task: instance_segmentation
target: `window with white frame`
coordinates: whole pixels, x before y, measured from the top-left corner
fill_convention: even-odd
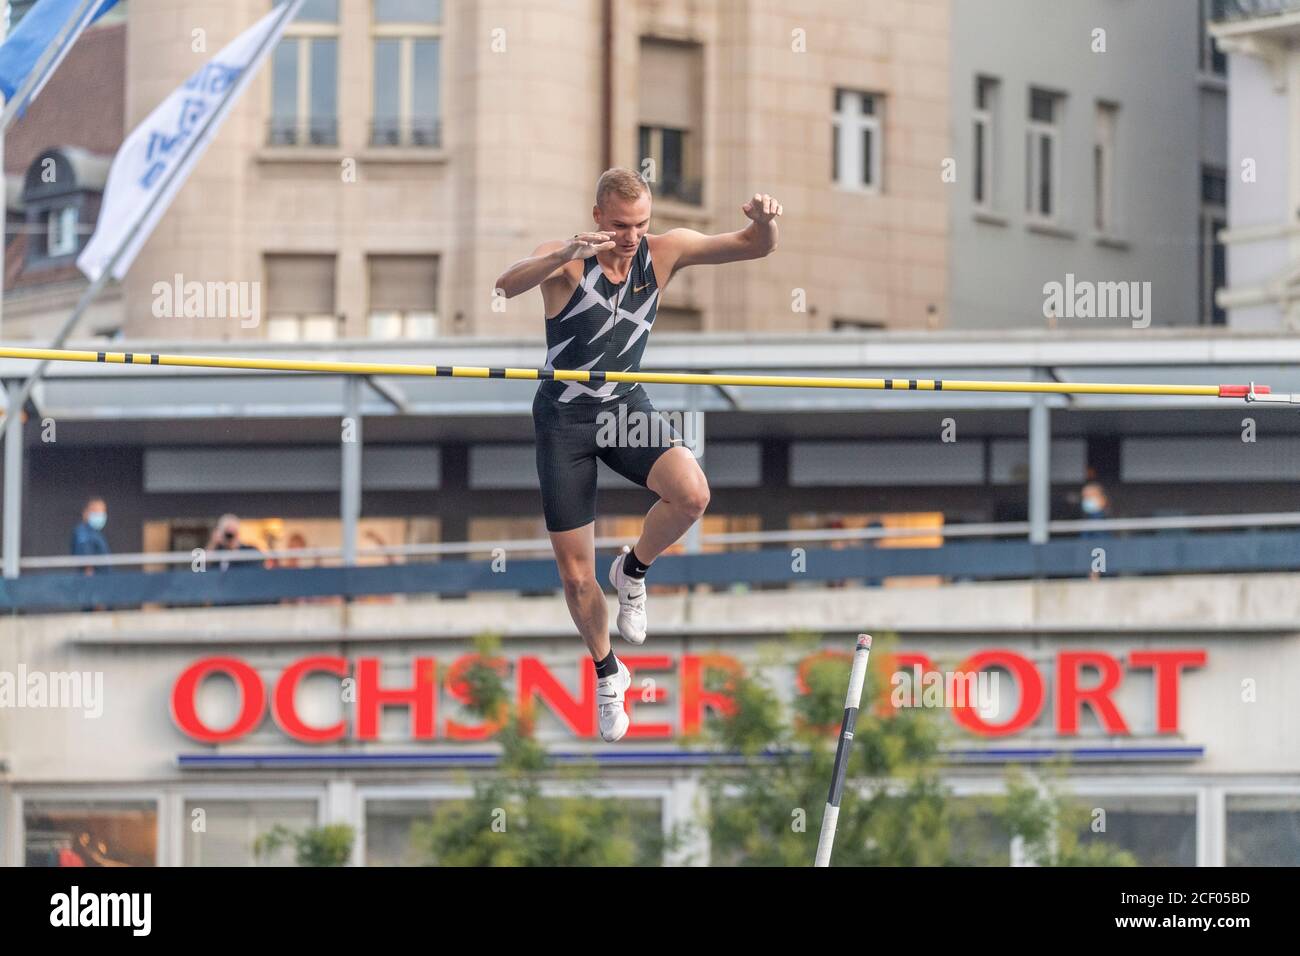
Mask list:
[[[670,41],[655,37],[642,37],[640,41],[637,100],[637,155],[640,169],[656,197],[696,205],[703,202],[704,47],[698,44]]]
[[[1094,226],[1098,234],[1106,236],[1115,234],[1115,148],[1118,108],[1116,104],[1099,101],[1096,106],[1094,147],[1093,152]]]
[[[835,185],[842,189],[879,193],[882,188],[882,158],[883,152],[882,119],[884,98],[878,94],[840,89],[834,93],[832,178]]]
[[[497,835],[482,827],[467,835],[465,820],[491,809],[471,794],[449,792],[435,796],[417,794],[402,795],[389,792],[381,796],[363,797],[364,841],[362,849],[366,866],[414,866],[447,865],[468,854],[477,857],[484,853],[490,854]],[[616,787],[607,795],[594,796],[584,792],[555,792],[559,787],[544,786],[544,793],[535,801],[539,827],[547,819],[571,816],[576,803],[605,799],[617,802],[610,804],[615,827],[630,839],[634,856],[628,863],[639,866],[661,866],[665,855],[664,828],[665,802],[662,797],[623,792]],[[582,848],[576,846],[550,854],[550,862],[558,866],[584,863]]]
[[[373,111],[370,143],[375,146],[439,147],[442,143],[440,89],[442,51],[443,13],[441,0],[373,0]]]
[[[1031,217],[1043,221],[1057,220],[1060,171],[1059,129],[1064,96],[1031,87],[1026,143],[1026,208]]]
[[[276,341],[330,341],[338,338],[339,320],[335,312],[335,256],[287,255],[274,254],[265,256],[265,269],[267,280],[267,338]]]
[[[973,154],[973,202],[976,207],[985,210],[993,208],[996,204],[995,151],[999,86],[998,80],[985,76],[977,76],[975,80],[975,107],[973,113],[972,140]]]
[[[315,800],[268,799],[190,799],[185,802],[185,820],[194,819],[196,811],[202,810],[205,825],[200,831],[187,827],[184,839],[183,862],[185,866],[298,866],[292,844],[277,840],[264,842],[278,827],[292,835],[300,835],[317,826],[318,804]]]
[[[338,142],[338,84],[339,0],[306,0],[295,19],[287,28],[272,57],[271,72],[272,101],[268,143],[273,146],[336,146]]]
[[[1105,830],[1095,830],[1089,820],[1077,832],[1078,844],[1083,849],[1107,847],[1113,851],[1123,851],[1131,854],[1137,866],[1194,866],[1197,862],[1197,808],[1195,794],[1165,794],[1103,795],[1095,794],[1089,797],[1093,806],[1105,810]]]
[[[1292,791],[1275,793],[1228,793],[1225,799],[1226,830],[1225,835],[1225,862],[1227,866],[1300,866],[1300,793]]]
[[[49,210],[47,221],[47,256],[52,258],[74,254],[78,251],[78,229],[79,219],[77,206],[65,206],[60,208]]]
[[[438,258],[434,256],[403,256],[387,255],[369,257],[369,288],[370,306],[367,332],[370,338],[385,339],[432,339],[437,333]]]

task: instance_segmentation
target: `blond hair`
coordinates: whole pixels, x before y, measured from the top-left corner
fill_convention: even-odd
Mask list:
[[[613,193],[628,201],[634,201],[650,190],[647,184],[635,171],[624,168],[615,167],[607,170],[599,177],[596,190],[596,206],[603,206],[603,201],[608,194]]]

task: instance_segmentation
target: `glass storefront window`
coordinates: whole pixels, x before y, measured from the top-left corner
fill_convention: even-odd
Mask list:
[[[317,802],[312,800],[214,800],[194,799],[185,801],[184,866],[248,866],[257,865],[296,866],[293,846],[286,845],[260,859],[254,852],[254,842],[278,825],[297,834],[317,824]]]
[[[1229,794],[1226,798],[1226,866],[1300,866],[1300,794]]]
[[[1105,809],[1105,832],[1094,832],[1090,824],[1079,834],[1080,846],[1102,843],[1131,853],[1139,866],[1196,866],[1196,798],[1191,794],[1174,796],[1080,796],[1077,801],[1089,809]]]
[[[486,818],[480,835],[457,824],[457,820],[470,809],[471,801],[452,799],[386,799],[365,800],[365,861],[367,866],[436,866],[442,853],[475,856],[474,840],[500,840],[510,832],[508,820],[505,833],[493,831]],[[620,824],[610,831],[629,837],[635,850],[634,866],[661,866],[665,847],[662,826],[663,803],[659,798],[584,797],[556,798],[556,800],[608,800]],[[548,865],[546,859],[532,859],[534,853],[546,856],[542,841],[533,841],[523,860]],[[573,848],[556,844],[555,853],[573,852]],[[555,863],[566,863],[565,857],[555,857]],[[556,813],[561,816],[567,812],[565,808],[557,808]],[[454,839],[443,839],[454,833]]]
[[[157,861],[157,807],[153,801],[56,801],[35,800],[24,802],[25,866],[95,867],[100,866],[154,866]]]

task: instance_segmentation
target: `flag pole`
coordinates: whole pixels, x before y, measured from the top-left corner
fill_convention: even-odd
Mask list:
[[[124,253],[129,248],[157,205],[168,192],[168,188],[174,178],[187,168],[187,160],[204,140],[209,130],[219,117],[224,118],[224,107],[238,93],[242,93],[243,85],[237,80],[212,110],[200,129],[191,137],[179,159],[173,164],[141,213],[99,275],[84,292],[52,343],[51,350],[61,347],[76,324],[112,276],[114,268]],[[280,18],[263,39],[249,60],[249,65],[258,64],[272,39],[280,36],[280,28],[290,13],[295,11],[298,5],[292,0],[286,0]],[[48,365],[48,359],[42,361],[24,383],[17,398],[18,408],[23,408],[37,382],[41,379]]]
[[[42,52],[11,100],[5,104],[0,120],[0,129],[6,129],[20,108],[38,93],[53,72],[60,64],[73,44],[89,23],[102,0],[83,0],[76,14],[68,19],[50,44]]]

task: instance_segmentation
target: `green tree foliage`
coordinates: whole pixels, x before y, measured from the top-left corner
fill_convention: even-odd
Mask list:
[[[1032,778],[1022,771],[1014,770],[1007,775],[1007,795],[1000,800],[998,808],[1007,831],[1022,838],[1026,861],[1041,866],[1137,866],[1137,861],[1132,853],[1098,842],[1089,842],[1080,838],[1093,830],[1091,814],[1081,801],[1062,795],[1061,789],[1064,767],[1059,764],[1049,768],[1049,774]]]
[[[940,744],[954,732],[944,713],[915,707],[882,717],[875,712],[876,702],[889,695],[895,636],[881,634],[875,639],[840,810],[833,862],[840,866],[1008,865],[1010,837],[1021,836],[1028,860],[1043,865],[1131,865],[1132,856],[1097,844],[1081,844],[1078,838],[1087,813],[1021,774],[1010,775],[1005,796],[983,800],[955,798],[941,782],[937,762]],[[804,672],[806,690],[787,705],[771,686],[763,666],[746,675],[712,672],[709,684],[734,696],[737,711],[714,722],[707,732],[712,744],[750,758],[741,769],[721,767],[707,773],[709,804],[706,822],[713,865],[808,866],[813,859],[830,780],[849,671],[849,655],[816,656]],[[794,634],[784,646],[804,656],[817,649],[814,636]],[[781,663],[788,653],[769,654],[768,667]]]
[[[311,867],[344,866],[349,862],[355,837],[353,828],[345,824],[332,824],[320,827],[309,828],[301,832],[293,831],[283,825],[278,824],[254,840],[254,855],[260,860],[270,858],[281,848],[287,845],[294,846],[296,864],[300,866]]]
[[[414,823],[411,838],[418,860],[427,865],[466,866],[618,866],[659,864],[671,842],[663,838],[657,806],[600,796],[593,767],[554,768],[544,747],[533,738],[530,718],[516,712],[499,668],[492,666],[500,642],[490,634],[477,641],[478,658],[464,673],[470,712],[501,723],[494,739],[502,746],[502,757],[496,770],[477,779],[469,799],[444,802],[430,820]],[[542,780],[554,780],[578,792],[575,796],[543,795]]]

